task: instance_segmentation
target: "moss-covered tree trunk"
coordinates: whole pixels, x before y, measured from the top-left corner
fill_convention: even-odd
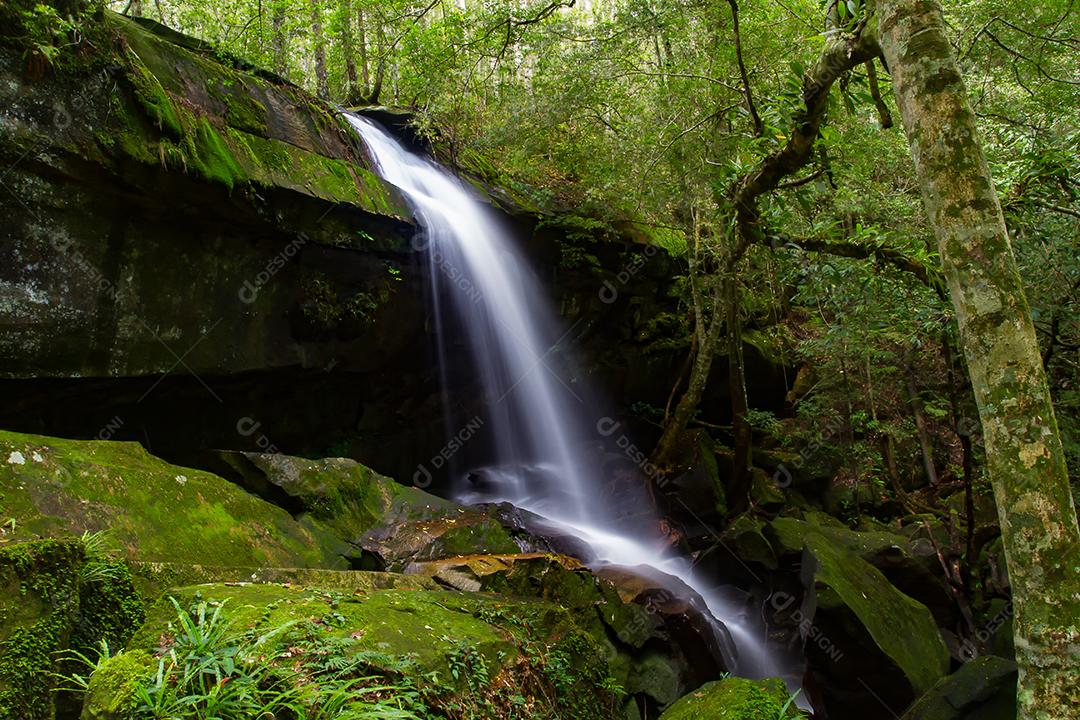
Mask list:
[[[1062,447],[1032,323],[993,183],[976,133],[975,120],[945,32],[941,8],[936,0],[877,0],[879,40],[888,65],[923,191],[925,205],[935,230],[984,431],[987,461],[999,512],[1015,610],[1014,628],[1019,669],[1019,716],[1025,720],[1080,717],[1080,537]]]

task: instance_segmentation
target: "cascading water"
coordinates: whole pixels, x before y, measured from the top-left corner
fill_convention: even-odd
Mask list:
[[[583,439],[596,438],[596,418],[589,418],[583,389],[575,389],[549,368],[549,352],[562,338],[547,299],[491,213],[454,177],[434,163],[405,149],[380,126],[368,118],[346,115],[370,150],[383,178],[404,192],[426,233],[433,277],[453,286],[452,296],[485,391],[485,407],[495,444],[496,462],[486,473],[499,476],[494,488],[472,495],[465,500],[506,501],[542,516],[588,544],[596,554],[596,562],[630,566],[647,565],[679,579],[701,595],[711,613],[730,632],[736,647],[735,672],[746,677],[788,676],[790,685],[794,668],[783,668],[769,652],[756,622],[723,600],[695,575],[687,559],[665,552],[665,544],[648,519],[627,520],[590,474],[593,458],[581,449]],[[444,310],[435,308],[441,331]]]

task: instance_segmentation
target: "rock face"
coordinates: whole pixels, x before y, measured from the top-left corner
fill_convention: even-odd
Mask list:
[[[99,23],[89,23],[97,49],[69,59],[63,69],[35,82],[25,76],[19,50],[7,45],[0,56],[0,80],[12,100],[0,122],[0,153],[13,168],[7,177],[11,220],[3,230],[5,376],[13,377],[131,376],[169,371],[176,361],[169,347],[185,349],[204,339],[183,361],[193,372],[216,373],[295,365],[325,365],[335,354],[313,355],[296,331],[307,306],[314,326],[351,301],[357,315],[375,312],[363,302],[391,289],[389,273],[371,283],[368,297],[341,298],[320,287],[317,267],[305,281],[293,259],[311,246],[389,250],[401,244],[407,212],[401,197],[371,171],[358,142],[330,106],[314,102],[299,89],[235,70],[173,43],[140,24],[108,12]],[[308,296],[295,297],[306,281]],[[270,282],[281,270],[284,282]]]

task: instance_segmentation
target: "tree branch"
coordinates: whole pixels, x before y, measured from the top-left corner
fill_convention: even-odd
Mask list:
[[[761,161],[757,168],[739,178],[729,187],[726,197],[718,198],[722,204],[730,203],[733,208],[737,224],[736,242],[727,259],[727,270],[733,269],[750,245],[756,242],[766,242],[760,223],[760,216],[757,203],[759,197],[777,188],[782,179],[806,165],[810,158],[825,115],[829,91],[841,74],[880,55],[880,51],[875,38],[864,36],[860,29],[855,36],[846,36],[836,33],[830,34],[815,66],[803,77],[803,106],[795,115],[795,124],[786,143]]]
[[[747,110],[750,116],[754,137],[762,137],[764,133],[764,126],[756,108],[753,97],[747,71],[744,63],[739,25],[739,11],[737,0],[728,0],[731,10],[733,26],[734,48],[742,85],[742,91],[746,102]]]

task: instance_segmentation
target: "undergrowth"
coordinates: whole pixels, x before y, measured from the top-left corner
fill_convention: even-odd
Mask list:
[[[515,658],[489,658],[473,645],[459,640],[446,655],[448,672],[423,672],[412,657],[363,649],[356,643],[362,632],[345,635],[327,634],[327,627],[343,627],[345,618],[334,613],[324,617],[284,623],[270,629],[240,630],[230,618],[225,603],[212,603],[198,597],[186,608],[170,597],[175,614],[169,633],[162,636],[155,664],[135,680],[129,720],[329,720],[478,720],[495,717],[511,720],[575,720],[582,717],[609,717],[623,697],[622,687],[595,668],[585,670],[575,659],[589,652],[584,637],[570,636],[553,645],[522,639],[522,652]],[[94,672],[111,658],[109,646],[103,644],[99,655],[68,654],[81,670],[66,677],[65,691],[87,692]]]

